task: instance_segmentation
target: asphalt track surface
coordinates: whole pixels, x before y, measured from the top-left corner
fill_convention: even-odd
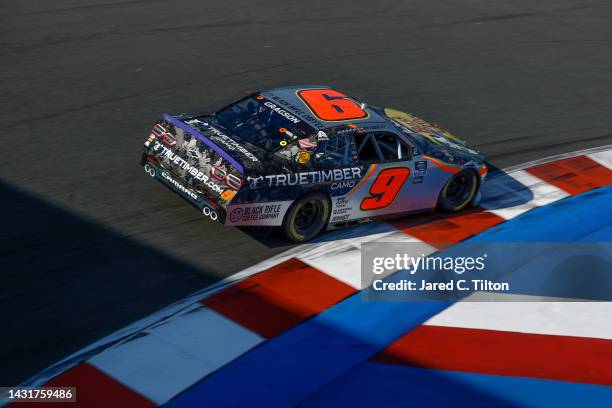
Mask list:
[[[98,0],[16,1],[0,0],[0,122],[1,132],[0,200],[0,385],[15,385],[70,353],[182,297],[290,247],[271,230],[226,229],[206,219],[184,201],[148,177],[138,165],[143,140],[161,112],[199,112],[218,107],[250,91],[291,84],[328,84],[370,103],[409,111],[447,127],[487,154],[493,166],[503,167],[555,154],[612,143],[612,3],[606,0],[522,0],[364,1],[360,0],[291,2],[259,1],[206,2],[199,0]]]

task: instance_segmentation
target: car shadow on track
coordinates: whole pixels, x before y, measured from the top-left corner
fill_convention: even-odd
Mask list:
[[[15,385],[53,363],[110,333],[214,282],[219,278],[162,252],[128,238],[45,201],[12,185],[0,181],[0,197],[4,209],[0,214],[0,307],[0,318],[4,325],[0,333],[0,384]]]

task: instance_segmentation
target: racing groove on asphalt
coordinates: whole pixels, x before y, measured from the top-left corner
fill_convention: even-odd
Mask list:
[[[146,176],[138,164],[142,143],[153,122],[163,112],[200,111],[225,104],[248,91],[292,84],[326,83],[370,103],[403,109],[445,126],[487,154],[494,166],[503,167],[558,153],[612,143],[612,56],[610,52],[612,5],[604,0],[526,1],[442,1],[337,2],[332,10],[324,0],[295,5],[279,1],[218,3],[214,7],[195,0],[160,1],[64,0],[49,2],[1,0],[0,94],[3,164],[0,168],[1,228],[0,316],[6,329],[0,332],[0,384],[14,385],[71,352],[187,294],[289,247],[271,233],[222,228],[206,219],[177,196]]]

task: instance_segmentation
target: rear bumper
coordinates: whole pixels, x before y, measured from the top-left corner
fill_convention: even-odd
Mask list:
[[[226,213],[224,209],[219,206],[204,194],[195,191],[158,164],[148,161],[143,158],[142,165],[146,173],[160,182],[189,202],[197,208],[207,217],[222,224],[225,222]]]

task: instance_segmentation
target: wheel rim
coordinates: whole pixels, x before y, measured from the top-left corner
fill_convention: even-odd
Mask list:
[[[470,197],[472,189],[471,187],[472,181],[470,177],[466,175],[458,175],[451,180],[446,189],[446,198],[451,204],[456,206],[464,204]]]
[[[321,215],[323,210],[320,202],[316,200],[309,200],[302,204],[296,213],[294,224],[297,230],[300,234],[305,235],[312,229]]]

